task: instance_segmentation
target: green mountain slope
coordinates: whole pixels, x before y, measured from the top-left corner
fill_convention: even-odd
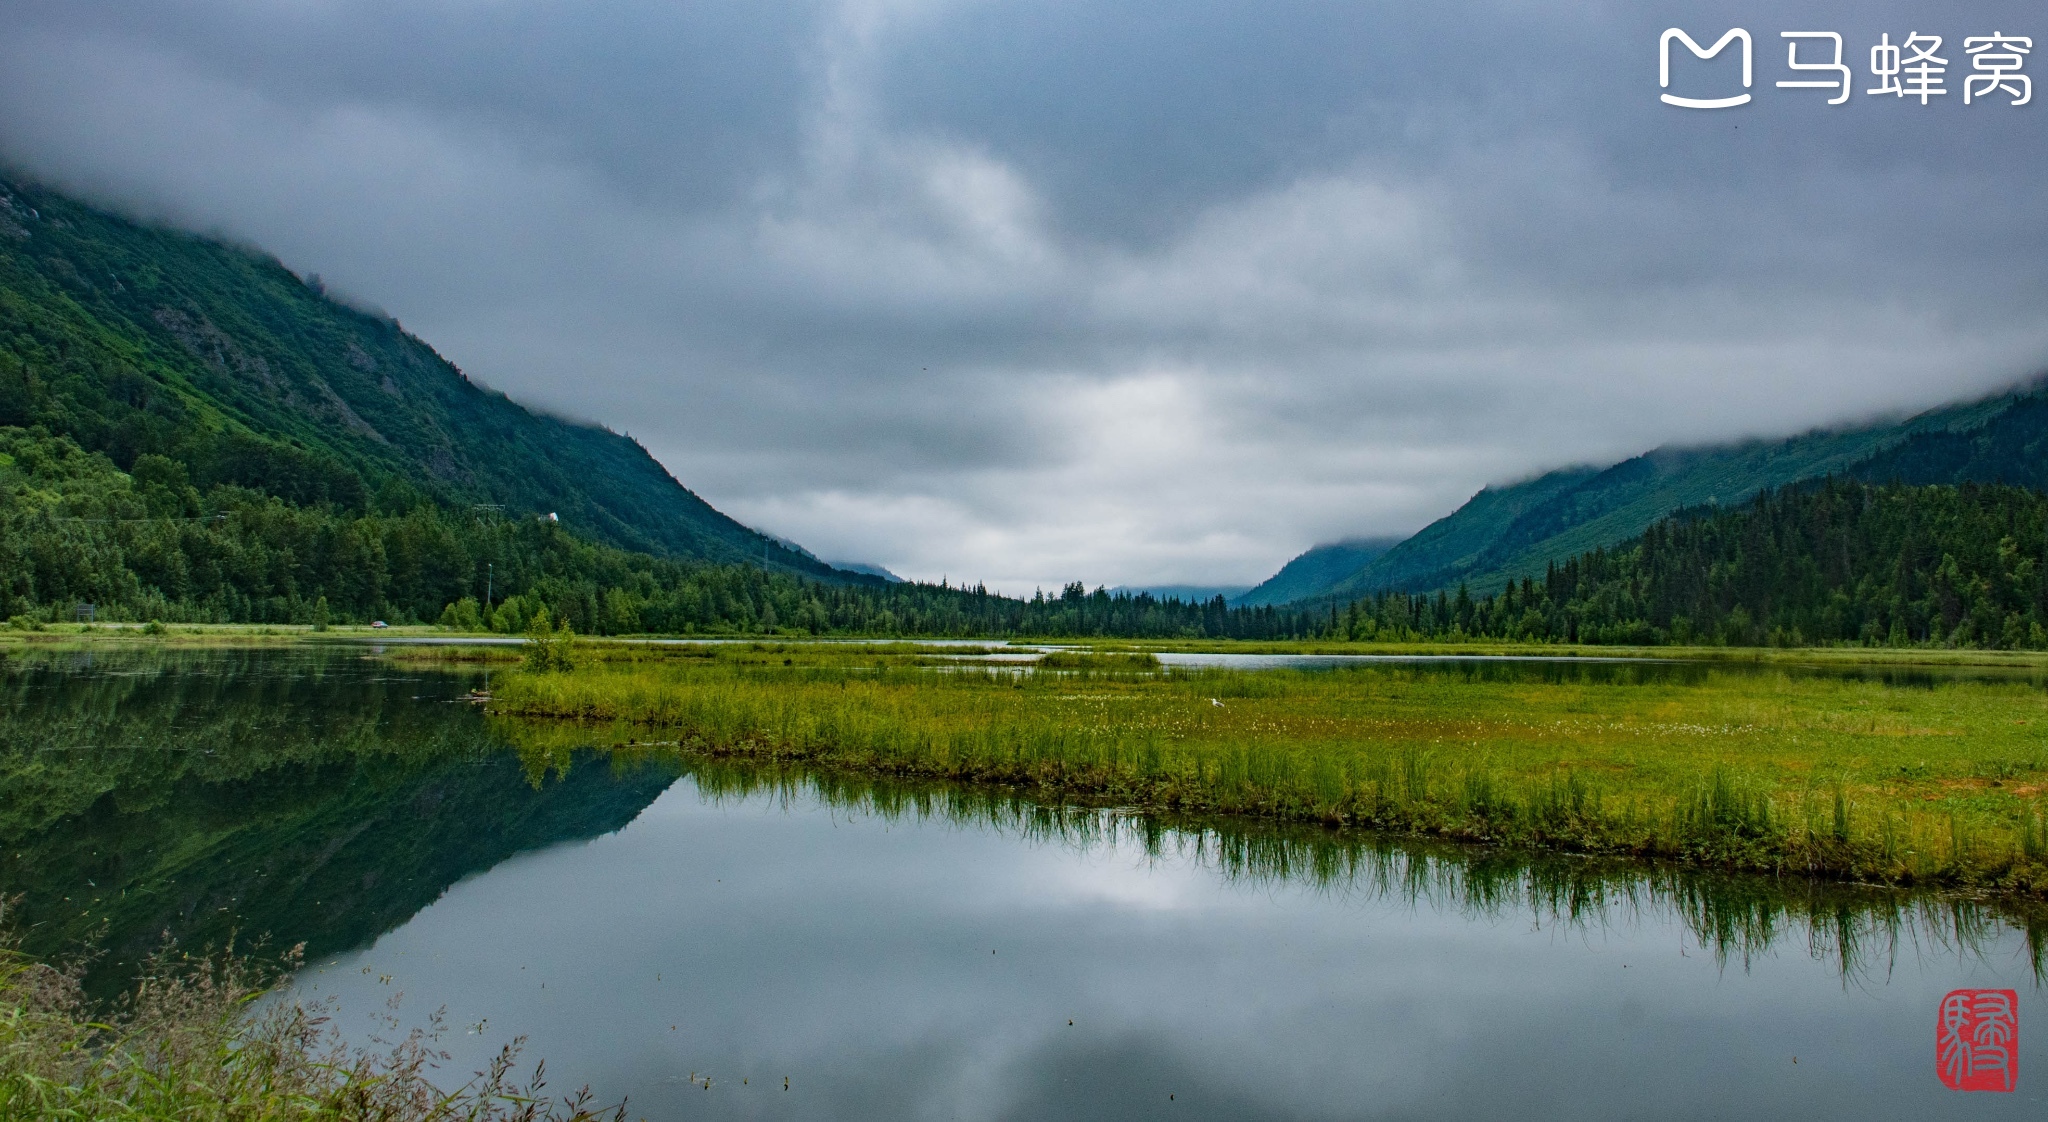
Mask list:
[[[1362,538],[1318,545],[1293,559],[1273,576],[1256,586],[1230,599],[1231,604],[1239,606],[1258,606],[1279,605],[1310,598],[1342,581],[1401,542],[1399,538]]]
[[[1786,439],[1693,448],[1661,448],[1603,469],[1572,467],[1504,487],[1483,489],[1462,507],[1374,559],[1294,600],[1348,599],[1381,590],[1429,590],[1467,585],[1475,592],[1493,591],[1515,578],[1542,574],[1549,563],[1630,539],[1670,512],[1696,506],[1740,504],[1762,491],[1800,481],[1860,471],[1887,450],[1909,446],[1922,450],[1910,481],[1945,482],[1960,479],[1953,465],[1974,455],[1981,470],[2022,459],[2029,431],[2040,440],[2042,418],[2034,418],[2038,391],[2024,390],[1976,402],[1939,408],[1903,421],[1808,433]],[[2003,433],[1995,441],[1965,434]],[[1936,457],[1949,468],[1935,469]]]
[[[336,302],[273,259],[198,236],[136,224],[31,185],[0,181],[0,425],[42,426],[126,467],[148,452],[180,461],[199,488],[227,482],[264,491],[296,504],[405,508],[421,493],[444,505],[493,504],[513,513],[555,514],[579,533],[624,548],[711,561],[746,561],[837,580],[830,567],[735,522],[682,486],[634,441],[609,431],[537,414],[468,378],[394,321]]]

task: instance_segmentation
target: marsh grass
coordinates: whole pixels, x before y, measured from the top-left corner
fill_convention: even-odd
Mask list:
[[[2028,683],[1955,679],[1905,685],[1768,668],[1692,668],[1680,679],[1619,667],[1533,681],[1506,673],[1387,666],[1329,671],[963,670],[932,673],[927,654],[763,644],[717,648],[680,659],[649,651],[567,673],[517,673],[498,682],[493,712],[506,719],[563,718],[609,726],[597,737],[614,744],[661,742],[699,753],[808,761],[857,772],[1001,784],[1046,799],[1200,814],[1227,814],[1575,852],[1670,859],[1696,865],[1894,884],[1928,884],[2038,896],[2048,890],[2042,797],[2048,783],[2048,694]]]
[[[383,660],[400,666],[428,668],[455,665],[485,665],[494,667],[525,662],[523,650],[517,647],[492,645],[437,645],[401,646],[388,650],[376,656]]]
[[[130,993],[111,1006],[96,1006],[83,993],[79,966],[56,966],[27,957],[11,940],[0,941],[0,1120],[160,1119],[181,1122],[314,1122],[543,1122],[623,1121],[624,1105],[600,1112],[591,1107],[587,1088],[559,1102],[547,1096],[540,1066],[523,1084],[515,1079],[519,1043],[505,1046],[485,1070],[452,1091],[442,1091],[430,1077],[448,1055],[437,1049],[432,1029],[415,1029],[380,1051],[346,1045],[319,1009],[270,994],[270,988],[296,961],[295,954],[268,966],[256,959],[229,953],[194,957],[167,951],[149,959]]]
[[[1035,662],[1037,668],[1047,670],[1150,673],[1160,670],[1162,665],[1156,655],[1142,651],[1107,651],[1055,650],[1045,654]]]

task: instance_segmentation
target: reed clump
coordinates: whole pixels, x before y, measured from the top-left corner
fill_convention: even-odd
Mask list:
[[[596,1122],[603,1117],[622,1122],[625,1107],[596,1111],[587,1089],[558,1102],[546,1096],[539,1067],[525,1083],[514,1081],[518,1044],[507,1045],[485,1070],[453,1091],[442,1091],[428,1076],[448,1055],[436,1049],[431,1030],[414,1030],[384,1053],[346,1045],[318,1009],[272,994],[269,987],[297,962],[294,955],[270,966],[234,953],[195,957],[166,952],[149,960],[131,992],[110,1007],[97,1007],[84,996],[79,972],[28,957],[10,939],[0,943],[0,1121],[129,1119],[189,1122]]]
[[[698,753],[796,760],[867,773],[1003,784],[1048,799],[1309,822],[1584,853],[1626,854],[1694,864],[1896,884],[1937,884],[2035,896],[2047,894],[2048,695],[2025,683],[1960,680],[1907,686],[1752,668],[1703,670],[1679,682],[1621,675],[1594,681],[1524,681],[1393,667],[1335,671],[1169,671],[927,668],[917,656],[794,648],[590,664],[571,673],[512,674],[498,683],[494,713],[518,721],[560,717],[606,725],[567,735],[615,743],[651,741]]]

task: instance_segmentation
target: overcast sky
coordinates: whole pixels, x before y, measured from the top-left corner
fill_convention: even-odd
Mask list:
[[[1255,582],[1314,541],[1418,529],[1487,484],[1578,461],[1609,462],[1663,443],[1782,433],[1987,392],[2048,366],[2048,216],[2043,105],[1962,96],[1965,35],[2031,35],[2048,55],[2048,13],[2038,3],[1276,2],[1181,0],[620,0],[610,3],[522,0],[5,0],[0,5],[0,157],[48,181],[151,216],[231,234],[390,312],[472,374],[520,399],[631,432],[688,485],[734,516],[834,557],[1016,591],[1065,583]],[[1737,46],[1704,63],[1678,48],[1670,91],[1658,88],[1658,33],[1676,24],[1704,44],[1741,25],[1755,41],[1752,103],[1724,111],[1672,108],[1658,98],[1741,93]],[[1871,44],[1941,34],[1946,96],[1871,97]],[[1782,31],[1842,32],[1855,96],[1775,87],[1789,72]]]

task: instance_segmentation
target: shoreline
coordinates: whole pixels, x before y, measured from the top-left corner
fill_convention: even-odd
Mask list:
[[[1539,661],[1694,662],[1711,664],[1921,666],[2048,670],[2048,651],[1936,647],[1803,646],[1799,647],[1654,646],[1481,642],[1381,642],[1314,640],[1291,641],[1190,639],[1160,640],[1068,636],[947,637],[872,635],[735,634],[578,636],[577,643],[592,650],[673,647],[755,645],[780,648],[905,646],[909,647],[1078,648],[1110,653],[1348,656],[1383,660],[1482,659]],[[145,634],[146,623],[47,624],[40,631],[0,627],[0,647],[116,643],[174,646],[227,645],[273,646],[306,643],[382,643],[424,647],[523,646],[525,636],[486,632],[454,632],[436,625],[395,625],[381,629],[359,624],[337,624],[316,632],[311,625],[265,624],[166,624],[163,634]]]

